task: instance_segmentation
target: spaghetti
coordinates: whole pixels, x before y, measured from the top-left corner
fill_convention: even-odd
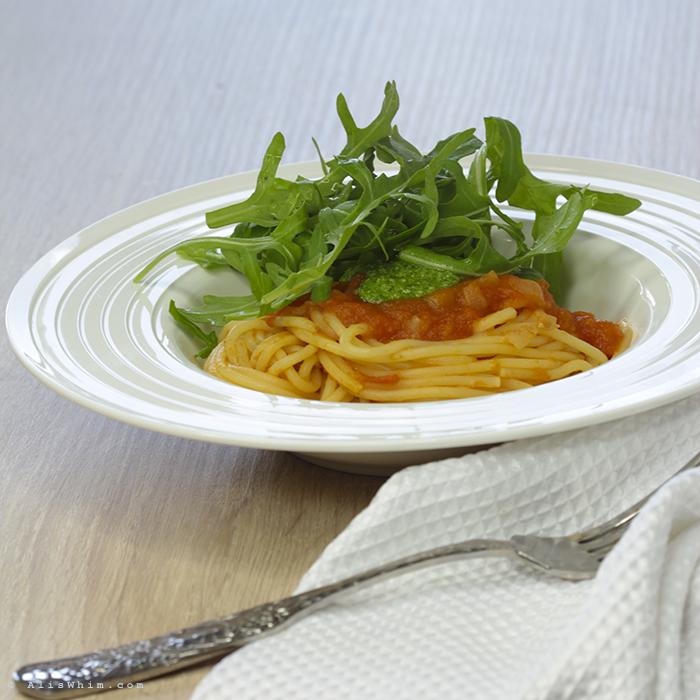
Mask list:
[[[353,294],[353,288],[335,290],[327,302],[301,301],[267,317],[227,323],[221,334],[220,341],[205,363],[205,370],[220,378],[247,388],[283,396],[334,401],[401,402],[466,398],[530,387],[592,369],[627,347],[631,333],[617,324],[598,320],[588,313],[573,314],[555,305],[544,284],[493,273],[419,299],[372,304],[361,303]]]

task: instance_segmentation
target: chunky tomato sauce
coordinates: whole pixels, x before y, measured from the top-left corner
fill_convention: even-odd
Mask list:
[[[471,335],[473,322],[489,314],[507,307],[535,310],[540,309],[557,318],[559,327],[598,348],[610,358],[621,344],[623,333],[619,325],[613,322],[598,320],[588,312],[571,312],[558,306],[550,293],[546,282],[529,280],[508,274],[498,275],[492,272],[481,277],[465,281],[451,287],[439,290],[420,298],[391,301],[375,304],[364,302],[354,292],[362,278],[353,280],[349,285],[335,287],[329,299],[319,303],[307,301],[296,302],[292,307],[303,313],[307,312],[306,304],[314,304],[336,315],[344,325],[363,323],[369,325],[369,336],[383,342],[407,338],[437,341],[463,338]]]

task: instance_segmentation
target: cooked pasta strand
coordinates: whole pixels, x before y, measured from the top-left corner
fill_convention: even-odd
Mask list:
[[[556,319],[541,310],[531,311],[508,307],[473,322],[473,335],[456,340],[438,341],[404,339],[381,342],[368,336],[369,328],[363,322],[346,326],[333,314],[314,307],[308,316],[285,312],[262,319],[229,322],[223,329],[219,344],[206,360],[205,369],[213,375],[247,388],[278,395],[329,401],[407,402],[474,397],[526,388],[588,370],[606,361],[607,357],[597,348],[558,327]],[[622,349],[629,344],[632,332],[627,330]]]

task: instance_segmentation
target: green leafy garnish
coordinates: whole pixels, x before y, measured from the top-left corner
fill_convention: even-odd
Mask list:
[[[358,126],[342,93],[335,104],[347,142],[336,156],[326,160],[314,139],[323,174],[319,179],[286,180],[277,175],[286,144],[281,133],[275,134],[265,153],[254,191],[247,200],[206,213],[206,223],[218,234],[186,240],[160,253],[135,279],[139,281],[160,262],[174,253],[205,268],[229,268],[247,277],[251,293],[243,296],[204,296],[200,307],[183,309],[171,302],[170,311],[179,325],[203,346],[199,356],[205,357],[216,344],[216,332],[204,332],[200,326],[216,327],[234,319],[254,318],[280,309],[307,293],[316,301],[328,299],[334,282],[370,272],[357,293],[368,302],[422,295],[462,279],[492,271],[546,279],[556,297],[562,292],[562,253],[588,208],[621,216],[635,210],[641,202],[623,195],[545,181],[532,174],[523,158],[520,132],[509,120],[487,116],[483,143],[471,127],[440,140],[426,155],[402,136],[393,121],[400,105],[395,83],[388,82],[379,114],[365,127]],[[512,207],[527,210],[535,221],[527,227],[512,214]],[[375,167],[376,161],[395,166],[387,173]],[[473,155],[466,171],[459,160]]]
[[[200,358],[206,358],[216,346],[218,342],[217,334],[213,331],[206,333],[194,322],[175,305],[175,302],[171,300],[169,306],[169,312],[180,327],[200,342],[203,348],[195,355]]]

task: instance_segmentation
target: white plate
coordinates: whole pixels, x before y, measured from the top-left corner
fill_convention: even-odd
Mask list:
[[[193,346],[167,315],[167,303],[172,296],[179,304],[196,304],[203,292],[236,293],[246,288],[231,272],[208,273],[184,261],[157,269],[141,287],[130,281],[146,262],[172,243],[207,233],[203,212],[248,195],[256,173],[239,174],[196,185],[143,202],[89,226],[49,252],[20,279],[9,300],[6,321],[12,345],[20,360],[35,376],[62,395],[103,414],[142,427],[184,437],[243,446],[300,452],[311,460],[351,471],[382,474],[400,465],[422,462],[476,446],[578,428],[635,413],[676,400],[700,388],[700,182],[638,167],[582,159],[541,155],[527,157],[531,167],[544,178],[621,192],[642,199],[643,207],[624,218],[589,211],[567,252],[571,277],[568,305],[612,320],[629,319],[638,334],[631,350],[587,373],[530,389],[487,397],[448,401],[382,405],[325,403],[273,396],[233,386],[207,375],[191,359]],[[282,176],[319,176],[315,163],[282,167]]]

